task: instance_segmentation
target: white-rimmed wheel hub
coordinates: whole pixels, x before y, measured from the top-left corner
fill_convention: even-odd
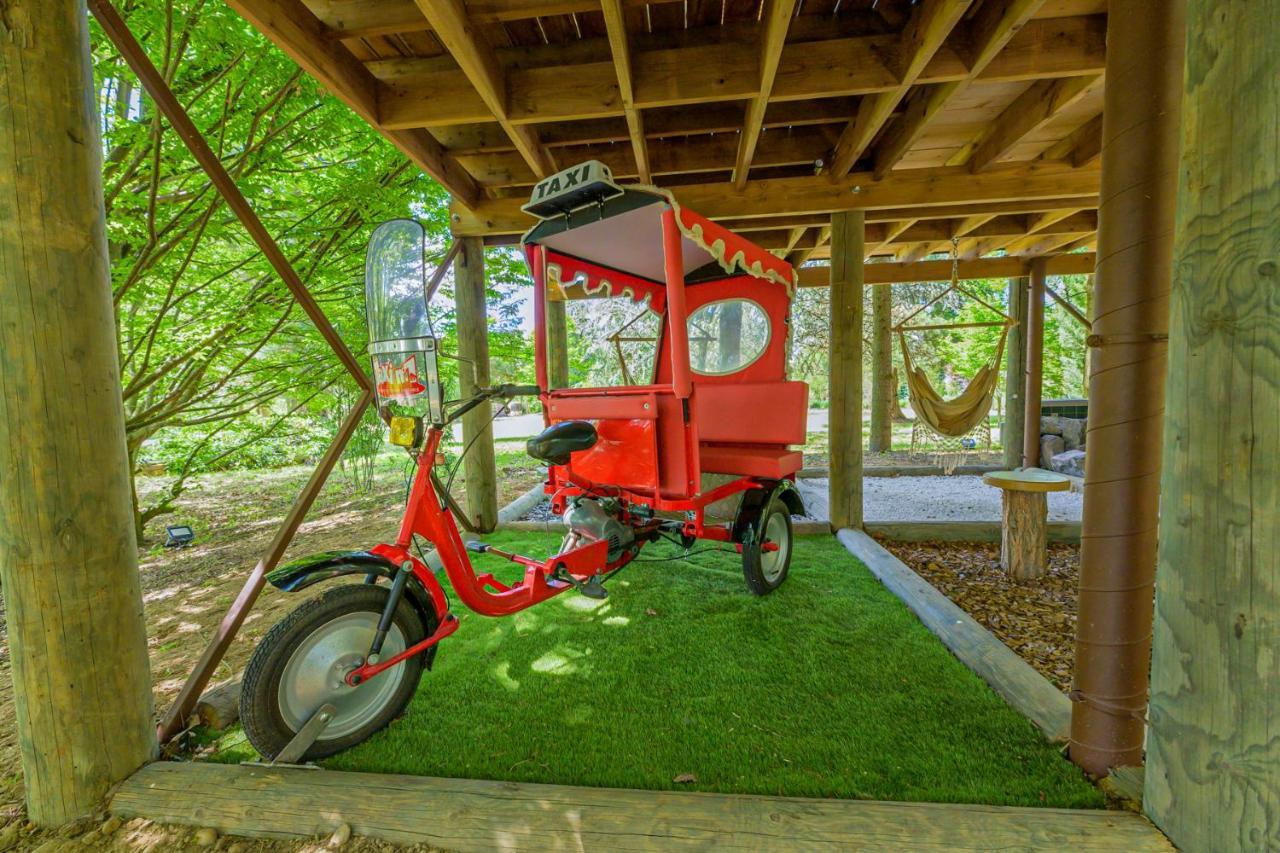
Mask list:
[[[336,587],[301,605],[271,629],[252,655],[242,685],[240,704],[241,721],[252,746],[265,757],[274,757],[323,704],[332,704],[337,711],[303,758],[308,761],[334,754],[366,739],[403,712],[415,692],[424,665],[420,655],[408,659],[353,687],[347,683],[347,676],[364,662],[389,592],[386,586],[353,585]],[[380,656],[384,660],[415,644],[436,628],[435,618],[424,619],[406,596],[397,607]]]
[[[749,527],[748,541],[744,541],[742,550],[744,574],[749,590],[757,595],[765,595],[780,586],[788,574],[792,550],[792,528],[790,512],[785,503],[775,496],[762,507],[760,515]]]

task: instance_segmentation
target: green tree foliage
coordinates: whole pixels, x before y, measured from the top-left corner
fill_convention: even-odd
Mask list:
[[[327,442],[343,407],[351,405],[350,380],[182,143],[154,108],[112,44],[95,28],[93,45],[104,145],[104,183],[129,454],[135,469],[160,462],[170,478],[165,489],[146,506],[136,506],[139,530],[148,519],[169,511],[193,474],[226,466],[297,463],[314,457]],[[388,218],[417,215],[428,226],[430,254],[443,255],[448,242],[446,193],[220,1],[201,0],[176,7],[171,0],[135,0],[121,8],[128,24],[350,347],[359,354],[365,345],[362,284],[364,247],[372,227]],[[527,347],[515,329],[513,295],[520,282],[519,259],[512,252],[490,258],[496,356],[518,366]],[[446,337],[452,334],[452,311],[444,300],[440,321]]]

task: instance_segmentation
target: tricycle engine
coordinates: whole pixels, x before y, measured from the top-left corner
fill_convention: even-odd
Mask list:
[[[622,509],[618,501],[611,499],[600,499],[584,496],[572,498],[562,518],[569,531],[566,547],[576,547],[580,540],[593,541],[608,541],[608,562],[612,563],[621,558],[624,552],[635,543],[635,535],[633,529],[620,520]]]

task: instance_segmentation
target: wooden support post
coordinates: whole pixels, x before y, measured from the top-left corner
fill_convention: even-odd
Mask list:
[[[1280,299],[1280,135],[1280,21],[1274,2],[1190,2],[1182,128],[1168,354],[1168,380],[1150,700],[1143,803],[1148,816],[1183,850],[1280,850],[1280,748],[1280,633]],[[1099,274],[1099,302],[1108,281]]]
[[[1025,393],[1026,349],[1027,298],[1028,280],[1024,276],[1008,279],[1007,288],[1007,313],[1017,321],[1009,330],[1006,345],[1006,358],[1004,416],[1001,437],[1003,452],[1003,464],[1010,469],[1017,468],[1022,464],[1025,418],[1026,413],[1023,401]]]
[[[872,288],[872,327],[873,359],[871,413],[869,445],[870,452],[876,453],[889,452],[892,448],[892,429],[895,386],[892,362],[891,330],[892,320],[892,289],[889,285]]]
[[[1039,467],[1041,450],[1040,437],[1040,425],[1043,378],[1043,349],[1045,263],[1041,257],[1031,261],[1030,270],[1025,329],[1025,367],[1022,467]]]
[[[0,583],[4,590],[18,742],[30,820],[41,825],[61,824],[94,811],[108,790],[154,756],[156,748],[146,636],[138,571],[100,173],[102,167],[86,11],[78,0],[50,0],[40,3],[8,3],[0,21],[0,243],[0,547]]]
[[[742,328],[742,302],[731,301],[722,304],[718,313],[717,335],[719,368],[727,372],[732,372],[740,363]]]
[[[460,370],[461,397],[466,398],[478,387],[490,384],[487,310],[483,243],[480,237],[457,238],[463,243],[455,266],[455,286],[459,356],[463,360]],[[478,406],[462,418],[463,447],[470,447],[463,462],[468,510],[479,532],[491,532],[497,524],[497,482],[491,406]]]
[[[862,419],[863,386],[862,363],[864,304],[863,266],[865,213],[860,210],[833,214],[830,308],[829,405],[829,459],[830,521],[833,528],[861,528],[863,521],[863,464]]]
[[[546,316],[546,335],[549,366],[549,383],[551,389],[564,388],[569,385],[568,370],[568,352],[566,302],[547,299],[545,304]]]
[[[1089,341],[1093,348],[1082,527],[1079,609],[1074,679],[1076,691],[1068,755],[1089,772],[1101,776],[1114,767],[1138,765],[1143,758],[1158,525],[1171,522],[1195,531],[1223,516],[1222,495],[1193,512],[1190,493],[1170,493],[1162,508],[1159,485],[1177,185],[1186,11],[1183,0],[1168,0],[1155,17],[1145,0],[1113,0],[1109,6],[1095,319]],[[1224,361],[1212,360],[1204,368],[1205,385],[1184,386],[1207,423],[1226,424],[1239,402],[1224,396],[1218,406],[1210,398],[1224,386]],[[1198,243],[1183,264],[1229,271],[1249,248],[1261,248],[1247,236],[1240,241]],[[1190,323],[1202,334],[1230,336],[1231,323],[1222,312],[1242,309],[1234,288]],[[1254,176],[1269,139],[1259,123],[1255,149],[1239,148],[1244,175]],[[1218,435],[1183,435],[1187,452],[1211,457],[1215,450],[1204,443],[1244,435],[1237,429]],[[1224,184],[1206,185],[1192,179],[1186,201],[1223,199]],[[1203,57],[1205,73],[1221,59],[1221,75],[1240,86],[1238,72],[1216,49]],[[1212,472],[1214,491],[1235,485],[1239,470],[1234,463]],[[1224,49],[1243,36],[1212,23],[1206,10],[1204,24],[1216,32]],[[1186,565],[1220,579],[1225,565],[1195,560]],[[1238,131],[1239,120],[1230,127],[1206,129],[1191,123],[1184,127],[1224,138]],[[1192,33],[1192,55],[1200,55],[1207,33]],[[1193,156],[1189,164],[1213,181],[1215,172]],[[1215,755],[1192,772],[1214,776]],[[1236,101],[1241,117],[1260,118],[1244,101]],[[1242,3],[1215,4],[1214,17]],[[1239,95],[1224,87],[1217,96],[1227,102]],[[1255,447],[1238,456],[1242,465],[1262,448]],[[1237,316],[1261,319],[1261,311],[1246,309]],[[1224,622],[1213,627],[1226,633],[1227,613],[1218,609]],[[1225,600],[1212,596],[1207,607],[1216,609]],[[1259,218],[1258,228],[1274,228],[1275,222]],[[1235,546],[1220,538],[1226,555]],[[1189,685],[1199,695],[1203,682]],[[1192,559],[1193,549],[1177,556]],[[1256,397],[1246,407],[1263,403]]]

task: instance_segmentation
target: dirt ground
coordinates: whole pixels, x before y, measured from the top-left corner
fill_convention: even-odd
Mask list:
[[[138,552],[157,716],[167,708],[309,475],[310,467],[295,467],[271,471],[237,472],[200,477],[178,503],[178,511],[151,524]],[[75,835],[26,832],[7,635],[0,634],[0,851],[15,849],[183,850],[187,849],[288,850],[324,849],[322,844],[250,843],[243,839],[222,839],[216,847],[197,844],[192,832],[135,821],[105,837],[100,831],[101,820],[66,831]],[[395,536],[405,494],[405,461],[397,458],[380,460],[372,491],[358,494],[339,471],[330,478],[284,559],[326,550],[363,547]],[[289,595],[267,586],[215,676],[215,682],[240,674],[258,640],[273,624],[319,589]],[[502,506],[538,482],[543,472],[537,467],[499,460],[499,501]],[[163,549],[164,524],[191,524],[197,536],[193,546],[180,550]],[[343,844],[343,850],[367,851],[393,849],[365,839]],[[159,479],[141,478],[142,496],[163,485]],[[452,491],[461,496],[461,482]]]
[[[920,542],[912,543],[880,540],[881,544],[980,623],[1065,693],[1071,689],[1077,616],[1079,546],[1066,544],[1050,544],[1048,571],[1041,579],[1017,584],[999,567],[999,543]]]

